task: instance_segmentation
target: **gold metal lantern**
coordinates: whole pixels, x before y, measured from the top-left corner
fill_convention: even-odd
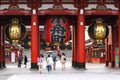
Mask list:
[[[94,44],[103,44],[105,38],[108,36],[109,30],[107,26],[108,25],[104,23],[102,18],[97,18],[95,22],[90,25],[88,29],[88,33],[91,39],[92,38],[94,40]]]
[[[11,21],[11,23],[7,25],[6,26],[5,30],[6,36],[11,42],[13,45],[18,45],[19,40],[21,40],[25,37],[26,31],[26,30],[25,26],[21,23],[18,22],[20,21],[16,18],[12,18]]]
[[[11,39],[15,40],[19,40],[21,36],[21,28],[19,24],[18,23],[18,19],[17,18],[13,18],[12,21],[12,23],[9,29],[9,35]]]

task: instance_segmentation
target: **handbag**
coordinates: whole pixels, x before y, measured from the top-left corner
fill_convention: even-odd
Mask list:
[[[66,58],[63,59],[66,61]]]

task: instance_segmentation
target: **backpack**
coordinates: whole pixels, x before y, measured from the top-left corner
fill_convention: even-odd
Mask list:
[[[56,56],[51,57],[53,58],[53,62],[56,62],[57,61]]]

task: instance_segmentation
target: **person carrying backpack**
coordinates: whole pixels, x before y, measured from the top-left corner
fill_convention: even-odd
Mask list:
[[[56,55],[54,55],[52,56],[53,62],[53,70],[55,70],[56,66],[57,59]]]

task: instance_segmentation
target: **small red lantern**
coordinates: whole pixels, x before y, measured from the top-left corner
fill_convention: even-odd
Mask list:
[[[70,23],[68,19],[64,17],[60,16],[54,16],[56,17],[51,17],[47,18],[47,20],[45,22],[45,29],[43,38],[46,42],[51,43],[53,43],[55,45],[59,45],[61,43],[65,43],[69,40],[70,30]]]

